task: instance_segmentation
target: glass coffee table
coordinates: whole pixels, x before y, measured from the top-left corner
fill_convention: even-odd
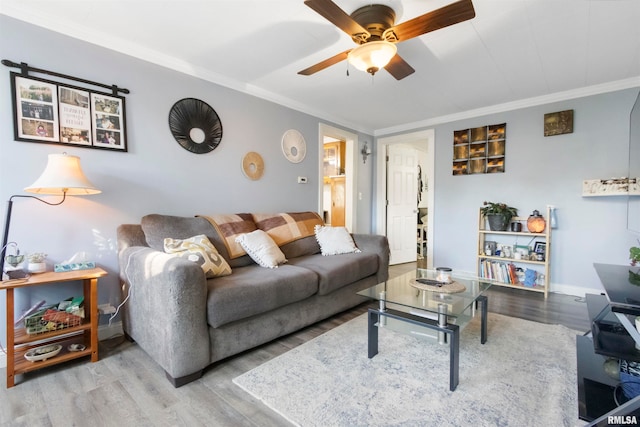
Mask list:
[[[488,298],[484,293],[491,285],[493,281],[467,274],[453,272],[450,283],[442,284],[439,274],[436,270],[418,269],[358,292],[358,294],[379,301],[379,308],[369,308],[368,313],[368,357],[373,358],[378,352],[378,327],[387,327],[393,330],[436,340],[441,344],[450,344],[450,390],[455,391],[459,381],[459,350],[460,332],[479,312],[481,317],[481,344],[487,341],[487,308]]]

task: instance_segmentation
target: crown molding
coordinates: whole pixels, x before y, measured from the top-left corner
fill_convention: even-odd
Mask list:
[[[406,132],[460,120],[468,119],[491,114],[499,113],[562,101],[638,87],[640,87],[640,76],[632,78],[600,84],[526,99],[475,109],[449,115],[442,116],[382,129],[374,130],[374,136],[377,137]]]

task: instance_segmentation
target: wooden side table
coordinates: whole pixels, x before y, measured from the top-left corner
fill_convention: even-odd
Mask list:
[[[32,275],[27,281],[0,281],[0,290],[6,290],[7,359],[7,388],[13,387],[15,383],[15,376],[21,374],[78,358],[90,355],[92,363],[98,361],[98,320],[99,314],[97,306],[97,286],[98,278],[104,276],[108,273],[100,268],[59,273],[51,272]],[[28,335],[23,327],[15,328],[14,303],[14,289],[25,287],[45,285],[70,281],[82,281],[84,298],[85,318],[81,324],[63,329],[34,335]],[[31,362],[24,358],[25,353],[31,349],[50,344],[62,344],[62,352],[51,358],[43,361]],[[81,344],[85,346],[85,350],[74,352],[68,351],[69,344]]]

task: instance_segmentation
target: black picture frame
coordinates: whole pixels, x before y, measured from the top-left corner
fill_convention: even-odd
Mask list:
[[[544,254],[546,253],[546,242],[535,242],[534,249],[534,253],[539,254],[539,253]]]
[[[14,138],[18,141],[65,145],[127,152],[125,97],[96,91],[81,87],[60,83],[51,80],[10,72],[13,106],[14,128]]]

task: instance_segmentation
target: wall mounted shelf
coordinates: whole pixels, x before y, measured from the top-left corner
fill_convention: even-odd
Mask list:
[[[584,180],[582,188],[582,197],[588,197],[617,196],[634,195],[632,196],[640,195],[640,178],[626,178],[621,178],[599,179]]]

